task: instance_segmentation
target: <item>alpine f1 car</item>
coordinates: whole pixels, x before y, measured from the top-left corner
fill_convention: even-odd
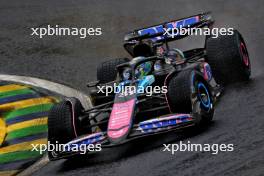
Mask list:
[[[73,151],[71,146],[75,145],[79,145],[99,144],[103,147],[110,147],[122,144],[137,138],[189,127],[194,126],[199,127],[210,122],[213,118],[215,103],[221,92],[223,86],[235,82],[248,80],[250,76],[250,61],[246,46],[242,36],[236,29],[232,35],[223,35],[216,38],[208,36],[205,38],[205,47],[182,51],[176,48],[170,48],[168,42],[180,39],[186,36],[179,35],[173,36],[164,34],[165,30],[182,27],[189,28],[202,28],[206,27],[211,28],[214,22],[210,13],[204,13],[181,19],[167,22],[157,25],[132,31],[125,36],[124,47],[132,57],[131,59],[125,58],[121,58],[109,60],[100,64],[97,69],[97,81],[88,84],[91,90],[91,98],[93,103],[93,107],[89,109],[84,109],[79,100],[75,98],[68,98],[53,107],[49,114],[48,129],[48,140],[54,144],[64,144],[69,146],[66,151],[49,151],[49,157],[51,161],[80,153],[77,151]],[[116,87],[118,91],[109,92],[109,87]],[[146,90],[150,87],[154,88],[150,96]]]

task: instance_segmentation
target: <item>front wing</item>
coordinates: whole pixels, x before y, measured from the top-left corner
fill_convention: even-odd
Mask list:
[[[58,159],[70,157],[70,156],[80,154],[80,150],[79,152],[73,151],[71,149],[71,145],[79,145],[83,144],[87,145],[92,144],[101,144],[101,147],[104,148],[114,147],[118,145],[121,145],[130,141],[140,138],[154,135],[184,128],[189,127],[194,125],[194,119],[192,115],[190,114],[170,114],[168,115],[140,122],[139,124],[134,125],[134,126],[129,135],[126,139],[118,143],[111,143],[109,140],[107,136],[107,132],[99,132],[91,134],[84,135],[77,138],[71,141],[66,144],[70,148],[66,151],[54,151],[50,152],[49,156],[50,160],[58,160]],[[87,152],[90,153],[92,152]]]

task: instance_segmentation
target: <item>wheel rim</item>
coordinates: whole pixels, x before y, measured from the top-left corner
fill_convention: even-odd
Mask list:
[[[249,67],[249,59],[248,55],[247,50],[243,42],[241,42],[240,45],[240,51],[242,55],[242,59],[244,64],[248,67]]]
[[[209,108],[210,110],[211,101],[209,92],[206,86],[201,82],[200,81],[197,85],[198,91],[197,90],[198,99],[201,103],[201,106],[208,110]]]

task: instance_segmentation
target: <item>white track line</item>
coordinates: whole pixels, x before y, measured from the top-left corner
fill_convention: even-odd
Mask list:
[[[24,76],[9,75],[1,74],[0,75],[0,81],[8,81],[12,82],[21,83],[41,88],[46,89],[52,92],[68,97],[75,97],[79,99],[86,110],[92,106],[91,101],[89,96],[77,90],[61,84],[57,83],[56,83],[42,79]],[[37,161],[32,165],[17,175],[20,176],[27,176],[31,175],[38,170],[46,165],[49,161],[48,156],[44,155],[42,158]]]

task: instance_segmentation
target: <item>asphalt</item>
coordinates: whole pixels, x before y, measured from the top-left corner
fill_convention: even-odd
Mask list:
[[[241,83],[233,85],[227,87],[216,109],[214,121],[208,128],[198,132],[189,131],[184,133],[175,133],[138,141],[122,147],[106,150],[99,154],[70,160],[62,160],[50,163],[33,175],[36,175],[117,175],[197,175],[241,175],[260,176],[264,174],[264,141],[263,137],[264,131],[264,91],[263,72],[264,60],[262,56],[264,40],[263,28],[264,24],[263,19],[264,15],[263,10],[264,2],[260,0],[243,1],[205,0],[196,1],[192,0],[170,0],[166,1],[148,0],[133,1],[123,0],[116,1],[102,0],[75,0],[41,1],[27,0],[21,1],[0,1],[0,73],[22,75],[38,77],[65,84],[86,92],[85,82],[95,79],[97,64],[109,58],[128,56],[122,46],[123,35],[130,30],[206,11],[212,11],[216,22],[215,27],[234,27],[242,33],[246,41],[252,64],[252,77],[250,83]],[[47,24],[80,27],[102,27],[103,36],[92,36],[85,39],[80,39],[76,37],[49,37],[42,39],[30,36],[32,27],[46,26]],[[217,144],[226,143],[234,144],[234,152],[221,152],[217,155],[213,155],[207,152],[178,152],[173,155],[163,151],[162,143],[179,143],[179,139],[184,142]],[[186,39],[173,44],[181,49],[201,46],[201,39]]]

